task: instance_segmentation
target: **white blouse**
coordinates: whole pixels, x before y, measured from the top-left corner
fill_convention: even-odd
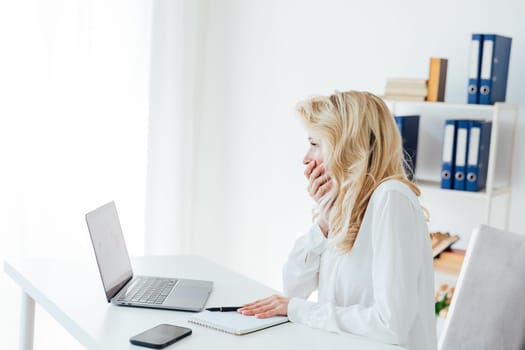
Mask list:
[[[340,254],[335,246],[329,245],[318,226],[314,225],[307,234],[298,239],[283,269],[284,294],[291,298],[288,307],[288,316],[291,321],[334,332],[346,332],[371,338],[390,344],[398,344],[410,349],[437,349],[434,306],[434,277],[431,244],[424,214],[416,196],[408,186],[397,180],[388,180],[381,184],[372,194],[357,237],[351,252]],[[306,301],[310,294],[318,288],[318,302]]]

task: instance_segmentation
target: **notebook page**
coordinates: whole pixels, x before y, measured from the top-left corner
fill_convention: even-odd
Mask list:
[[[237,312],[216,312],[204,311],[190,317],[187,321],[231,334],[241,335],[252,332],[279,324],[287,322],[289,318],[285,317],[279,316],[262,319],[257,318],[253,316],[245,316]]]

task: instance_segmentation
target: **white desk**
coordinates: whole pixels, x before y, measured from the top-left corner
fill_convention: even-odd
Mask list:
[[[22,308],[21,349],[31,349],[33,344],[34,316],[34,306],[36,301],[82,344],[89,349],[145,349],[129,344],[129,338],[136,334],[160,323],[169,323],[193,328],[193,334],[168,348],[181,349],[332,349],[338,348],[368,350],[400,349],[400,347],[386,345],[357,336],[335,334],[292,323],[282,325],[243,336],[234,336],[186,322],[191,313],[115,306],[106,302],[95,260],[87,262],[48,260],[5,261],[5,270],[23,290]],[[214,288],[207,305],[227,305],[242,304],[277,292],[255,281],[231,271],[204,258],[193,256],[164,256],[160,257],[140,257],[132,260],[135,274],[143,274],[187,278],[214,280]]]

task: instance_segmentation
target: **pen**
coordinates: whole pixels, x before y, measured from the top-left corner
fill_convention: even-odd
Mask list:
[[[241,306],[223,306],[221,307],[213,307],[205,309],[208,311],[215,312],[229,312],[236,311],[241,308],[243,307]]]

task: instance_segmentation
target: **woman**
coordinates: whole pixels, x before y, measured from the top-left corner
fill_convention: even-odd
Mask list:
[[[303,161],[306,166],[305,175],[309,182],[308,191],[317,203],[316,222],[307,234],[298,239],[283,269],[284,297],[276,295],[246,305],[238,311],[243,314],[264,317],[287,315],[291,321],[334,332],[347,332],[414,349],[436,349],[434,305],[434,281],[431,245],[424,213],[418,201],[419,189],[406,178],[401,139],[391,113],[381,99],[367,92],[350,91],[312,98],[299,104],[297,109],[309,134],[310,148]],[[308,296],[318,288],[318,302],[307,301]]]

